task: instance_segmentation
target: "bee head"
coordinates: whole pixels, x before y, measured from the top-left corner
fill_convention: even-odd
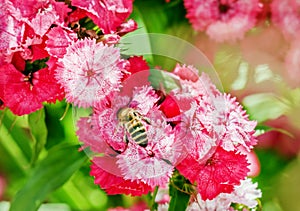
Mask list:
[[[122,108],[120,108],[117,112],[117,117],[119,121],[127,121],[128,119],[128,113],[130,112],[130,108],[124,107]]]

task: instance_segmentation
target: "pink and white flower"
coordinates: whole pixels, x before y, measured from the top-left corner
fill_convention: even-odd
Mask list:
[[[79,106],[84,107],[92,106],[96,103],[105,99],[110,94],[115,91],[119,90],[120,86],[121,71],[119,65],[121,60],[120,57],[120,53],[119,49],[112,46],[103,45],[102,43],[96,43],[95,40],[86,39],[71,43],[67,49],[67,52],[63,58],[59,59],[59,66],[56,70],[56,77],[59,82],[64,88],[66,92],[66,100]]]
[[[131,97],[114,95],[108,107],[101,106],[94,111],[93,120],[97,125],[97,129],[99,134],[106,143],[119,154],[115,159],[119,167],[122,177],[126,180],[136,181],[136,180],[144,182],[152,187],[159,185],[164,186],[166,185],[181,154],[182,150],[181,144],[175,141],[175,132],[170,125],[167,124],[167,119],[156,104],[159,99],[152,88],[146,86],[134,89]],[[146,130],[148,142],[146,146],[141,146],[136,143],[117,119],[117,114],[120,109],[126,107],[134,110],[140,114],[142,118],[146,118],[150,120],[150,123],[143,122],[147,120],[141,120]]]

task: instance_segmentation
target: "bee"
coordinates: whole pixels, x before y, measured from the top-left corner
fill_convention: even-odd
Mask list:
[[[124,135],[125,142],[128,143],[130,137],[136,144],[140,146],[145,148],[148,144],[147,130],[144,124],[146,123],[150,125],[150,120],[139,113],[139,112],[132,108],[128,107],[124,107],[124,108],[119,109],[117,113],[117,117],[120,124],[124,127],[126,131]]]

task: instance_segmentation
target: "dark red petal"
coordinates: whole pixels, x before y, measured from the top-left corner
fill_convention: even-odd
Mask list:
[[[25,60],[23,58],[20,54],[22,53],[20,52],[15,52],[13,55],[12,59],[11,64],[13,64],[16,69],[22,72],[23,71],[24,71],[26,64]]]
[[[169,95],[167,95],[163,102],[160,105],[160,110],[164,113],[167,118],[170,118],[175,117],[180,115],[180,109],[175,99]]]
[[[38,60],[48,57],[49,55],[45,48],[46,46],[45,41],[46,39],[45,35],[43,38],[43,42],[41,44],[35,45],[31,45],[32,53],[33,54],[32,61]]]

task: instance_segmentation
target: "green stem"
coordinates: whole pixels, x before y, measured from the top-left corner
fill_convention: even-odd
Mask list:
[[[151,207],[150,211],[154,211],[155,209],[155,202],[156,204],[155,199],[158,192],[158,186],[156,186],[154,190],[151,202]]]

